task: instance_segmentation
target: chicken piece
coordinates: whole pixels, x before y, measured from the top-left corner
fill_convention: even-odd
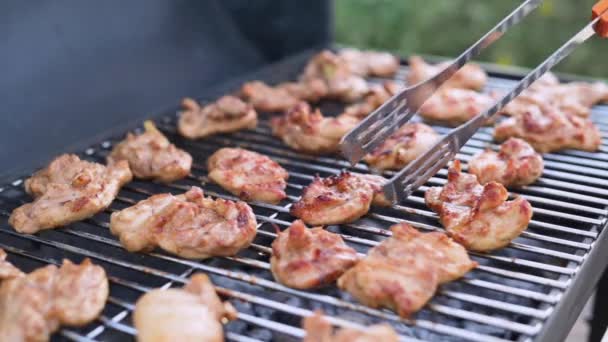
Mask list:
[[[214,256],[230,256],[249,246],[257,231],[256,220],[251,208],[244,202],[235,202],[227,200],[206,198],[200,188],[194,187],[183,194],[175,196],[171,194],[158,194],[141,201],[133,206],[111,214],[110,229],[113,234],[118,236],[122,244],[130,252],[149,251],[158,246],[164,250],[182,257],[192,259],[202,259]]]
[[[360,120],[361,120],[370,114],[391,98],[394,95],[401,90],[401,86],[394,82],[386,82],[382,85],[377,85],[371,86],[369,91],[362,101],[348,106],[345,109],[343,115],[353,116]]]
[[[264,112],[282,112],[296,105],[300,100],[289,92],[286,87],[272,87],[260,81],[253,81],[244,84],[241,89],[241,94],[245,100],[251,104],[256,110]]]
[[[244,200],[250,201],[252,200],[275,204],[279,202],[286,197],[285,189],[286,185],[286,181],[289,175],[279,164],[267,157],[258,153],[239,148],[221,148],[208,158],[207,162],[208,176],[213,182],[217,183],[225,189]]]
[[[221,301],[207,275],[199,273],[192,276],[188,284],[181,289],[172,288],[164,290],[156,289],[145,294],[136,302],[133,318],[134,325],[137,330],[137,341],[142,342],[159,342],[180,341],[187,342],[191,341],[220,342],[225,340],[221,320],[236,318],[236,312],[230,303]]]
[[[400,64],[399,58],[389,53],[374,51],[363,51],[355,49],[344,49],[339,52],[338,56],[348,64],[350,70],[356,74],[362,76],[391,77],[398,71]]]
[[[347,102],[352,102],[360,99],[367,94],[369,87],[364,79],[354,71],[346,60],[327,50],[325,50],[314,56],[306,66],[301,77],[301,81],[309,81],[317,79],[323,80],[327,86],[328,92],[328,97]]]
[[[0,286],[0,333],[3,341],[48,341],[51,334],[62,325],[75,326],[82,326],[94,320],[103,310],[109,291],[108,281],[104,268],[92,264],[89,259],[85,259],[81,264],[73,264],[68,260],[64,260],[62,266],[58,268],[53,264],[36,270],[28,274],[3,281]]]
[[[24,183],[27,191],[37,198],[32,202],[22,205],[14,210],[9,219],[9,223],[17,232],[32,234],[44,229],[54,228],[90,217],[109,206],[118,193],[121,186],[133,179],[127,161],[120,161],[106,166],[96,163],[84,161],[75,155],[65,154],[58,157],[50,163],[48,167],[36,173]]]
[[[348,328],[339,329],[336,333],[332,333],[332,328],[330,324],[323,316],[321,311],[317,309],[314,314],[303,319],[303,327],[306,333],[303,342],[380,342],[397,342],[399,337],[391,326],[385,323],[369,326],[364,330],[359,330]]]
[[[378,170],[400,170],[415,159],[420,155],[430,149],[440,138],[440,137],[431,127],[421,123],[408,123],[390,136],[371,153],[367,155],[364,159],[369,165]]]
[[[388,206],[392,204],[384,195],[382,187],[386,181],[383,177],[375,175],[357,174],[346,172],[325,178],[316,177],[303,191],[301,199],[291,207],[291,214],[301,219],[308,224],[315,225],[328,225],[352,222],[369,212],[370,205],[383,206]]]
[[[441,86],[444,88],[456,88],[476,90],[481,90],[485,85],[487,81],[487,76],[484,70],[479,65],[473,64],[466,64],[447,81]],[[413,56],[409,58],[410,71],[407,76],[407,81],[409,85],[413,85],[425,81],[438,73],[448,66],[452,62],[444,62],[433,65],[427,64],[420,56]]]
[[[535,105],[529,106],[528,110],[520,115],[511,117],[501,122],[495,127],[494,134],[494,138],[499,141],[503,141],[510,137],[515,137],[523,139],[533,146],[536,151],[543,153],[557,151],[570,148],[594,152],[598,150],[601,144],[602,138],[598,127],[590,119],[562,112],[554,106],[546,106],[540,107]]]
[[[324,230],[321,226],[308,229],[302,221],[296,220],[284,232],[278,232],[277,238],[272,242],[272,255],[270,262],[272,274],[277,281],[289,287],[300,289],[309,289],[329,284],[333,282],[359,260],[356,251],[344,243],[340,235]]]
[[[529,144],[522,140],[517,138],[510,138],[500,146],[499,153],[489,149],[474,156],[470,161],[468,167],[469,173],[476,175],[481,184],[485,184],[494,181],[502,184],[505,186],[518,186],[531,184],[539,178],[543,171],[543,158]]]
[[[271,119],[272,134],[282,139],[285,144],[298,151],[314,154],[328,154],[338,152],[340,139],[348,132],[358,124],[359,120],[350,116],[324,117],[318,109],[313,112],[308,104],[304,102],[300,102],[281,117],[276,117]]]
[[[6,259],[6,252],[2,249],[0,249],[0,282],[3,280],[10,279],[21,276],[24,274],[21,271],[8,261]]]
[[[442,187],[433,187],[427,190],[425,194],[426,204],[439,215],[439,220],[452,238],[470,250],[484,252],[498,249],[507,245],[520,234],[526,228],[532,217],[532,207],[528,201],[522,197],[518,197],[508,202],[508,193],[504,186],[495,182],[488,183],[483,186],[479,184],[475,175],[461,173],[460,163],[457,159],[449,169],[447,183]]]
[[[296,82],[288,82],[279,84],[276,88],[284,89],[291,95],[301,101],[312,102],[317,102],[328,95],[329,90],[325,82],[320,79],[311,79],[311,80]]]
[[[490,107],[495,103],[495,94],[489,95],[466,89],[454,88],[449,88],[445,89],[441,89],[424,103],[419,110],[420,115],[426,120],[433,122],[437,122],[444,123],[451,126],[457,126],[471,119]]]
[[[374,308],[383,307],[389,308],[397,312],[401,317],[407,317],[419,310],[432,298],[438,285],[458,278],[475,267],[476,263],[471,261],[463,247],[453,241],[444,234],[439,232],[427,233],[421,233],[407,224],[402,223],[391,226],[392,236],[370,250],[365,258],[338,279],[338,286],[342,289],[347,291],[362,303]]]
[[[154,123],[150,121],[144,122],[145,132],[138,135],[128,133],[126,139],[115,146],[107,158],[109,164],[115,163],[122,160],[128,161],[130,169],[135,177],[143,179],[152,179],[168,183],[183,178],[189,174],[192,163],[192,158],[190,154],[170,143],[168,139],[155,127]]]
[[[179,119],[178,126],[178,132],[183,136],[190,139],[202,138],[208,136],[219,133],[229,133],[239,131],[245,129],[254,129],[257,125],[257,114],[252,106],[233,96],[223,96],[215,102],[202,107],[194,100],[190,98],[184,98],[182,101],[183,110]]]

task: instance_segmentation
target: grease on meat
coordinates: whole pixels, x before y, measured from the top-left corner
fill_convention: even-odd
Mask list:
[[[157,129],[151,121],[144,122],[145,132],[138,135],[128,134],[125,140],[116,145],[110,154],[107,159],[109,164],[115,163],[123,160],[127,161],[132,172],[135,177],[145,179],[152,179],[164,182],[171,182],[183,178],[189,174],[192,163],[192,158],[190,154],[170,143],[168,139]]]
[[[321,227],[307,228],[301,220],[295,220],[287,230],[279,232],[272,244],[272,256],[270,260],[271,270],[275,279],[286,286],[299,289],[309,289],[329,284],[333,282],[349,268],[353,266],[358,260],[356,251],[344,243],[340,235],[325,230]]]
[[[200,273],[192,276],[187,284],[182,289],[172,288],[164,290],[156,289],[145,294],[136,302],[133,318],[134,324],[137,331],[137,341],[144,342],[195,341],[218,342],[224,341],[224,334],[221,320],[228,320],[236,318],[236,312],[230,303],[221,301],[207,275]]]
[[[391,226],[392,236],[370,250],[365,258],[338,279],[338,286],[349,293],[362,303],[373,308],[385,307],[393,310],[403,317],[408,317],[419,310],[432,298],[438,285],[461,277],[476,266],[475,262],[471,261],[465,249],[441,232],[421,233],[407,224],[402,223]]]
[[[286,197],[285,189],[286,185],[286,181],[289,175],[279,164],[267,157],[258,153],[238,148],[221,148],[208,158],[207,165],[210,179],[240,198],[244,200],[253,200],[271,203],[277,203]]]
[[[531,184],[537,180],[541,175],[543,171],[543,158],[529,144],[522,140],[517,138],[510,138],[500,145],[499,152],[487,150],[476,155],[471,159],[468,165],[468,171],[472,174],[476,175],[480,183],[484,184],[494,181],[502,184],[506,186],[519,186]]]
[[[339,151],[339,144],[340,140],[344,135],[358,124],[359,120],[350,116],[328,117],[324,117],[317,108],[314,112],[306,102],[301,102],[292,108],[281,117],[276,117],[271,119],[272,134],[282,139],[284,143],[295,150],[312,154],[327,154]]]
[[[452,238],[470,250],[485,252],[498,249],[507,245],[521,233],[526,228],[532,217],[532,207],[528,201],[522,197],[517,197],[513,200],[508,201],[508,193],[504,186],[494,181],[481,186],[475,175],[462,173],[461,170],[460,161],[456,160],[448,171],[448,182],[442,187],[433,187],[428,189],[425,194],[425,201],[428,206],[439,215],[439,220]]]
[[[479,66],[475,64],[466,64],[447,81],[441,86],[444,88],[456,88],[476,90],[481,90],[485,85],[487,81],[487,76],[484,70]],[[409,60],[410,71],[407,76],[407,81],[409,85],[413,85],[425,81],[438,73],[448,66],[452,62],[444,62],[434,65],[427,64],[420,56],[412,56]]]
[[[90,217],[108,207],[116,196],[121,186],[133,179],[127,161],[120,161],[106,166],[96,163],[81,160],[77,155],[65,154],[56,158],[44,169],[37,172],[25,182],[25,190],[35,197],[34,201],[23,205],[13,210],[8,223],[21,233],[33,234],[41,230],[54,228]]]
[[[303,327],[306,333],[303,342],[390,342],[396,342],[400,339],[397,334],[391,326],[385,323],[369,326],[362,330],[347,328],[343,328],[333,333],[331,324],[323,317],[323,313],[318,309],[314,314],[303,319]]]
[[[86,259],[80,264],[74,264],[68,260],[64,260],[62,266],[49,265],[7,280],[2,281],[0,288],[0,334],[5,341],[48,341],[52,333],[59,329],[60,325],[75,326],[82,326],[94,320],[101,312],[105,305],[109,290],[108,280],[104,269],[91,263],[90,259]]]
[[[251,208],[245,203],[240,201],[236,202],[222,199],[213,199],[205,197],[202,190],[197,187],[193,187],[184,194],[175,196],[171,194],[157,194],[139,202],[133,206],[111,214],[110,229],[113,234],[118,236],[123,246],[130,252],[149,251],[158,246],[164,250],[182,257],[192,259],[202,259],[214,256],[229,256],[234,255],[244,248],[248,247],[255,236],[257,230],[255,217]]]
[[[441,137],[429,126],[421,123],[408,123],[395,132],[384,141],[373,151],[364,158],[367,163],[374,168],[380,170],[400,170],[419,156],[430,149]]]
[[[245,103],[239,98],[232,96],[223,96],[215,102],[202,107],[194,100],[189,98],[183,99],[182,104],[183,110],[179,119],[178,126],[178,131],[181,135],[190,139],[194,139],[201,138],[220,133],[230,133],[245,129],[254,129],[257,125],[257,114],[251,105]]]
[[[495,102],[494,94],[489,95],[466,89],[454,88],[442,88],[430,97],[420,108],[419,113],[426,120],[433,122],[440,122],[452,126],[456,126],[471,119],[485,110],[492,106]]]

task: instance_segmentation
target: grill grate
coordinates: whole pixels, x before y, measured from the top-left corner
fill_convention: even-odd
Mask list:
[[[289,207],[315,175],[327,176],[345,169],[357,172],[369,172],[364,163],[352,167],[344,160],[327,157],[314,157],[291,151],[271,135],[267,119],[263,114],[257,129],[195,141],[185,140],[175,133],[176,116],[172,113],[158,120],[157,125],[175,144],[191,153],[195,161],[191,175],[186,179],[167,185],[136,180],[125,186],[109,209],[91,218],[62,229],[44,231],[35,236],[17,234],[8,226],[7,219],[12,209],[29,199],[22,189],[22,177],[0,187],[0,247],[7,251],[10,260],[25,271],[50,263],[59,263],[64,256],[76,261],[88,256],[107,270],[111,283],[110,297],[101,317],[86,327],[62,329],[54,338],[72,340],[119,340],[132,337],[136,333],[130,322],[133,304],[142,293],[156,287],[181,286],[193,272],[202,271],[209,274],[221,295],[232,302],[239,312],[239,319],[226,325],[227,339],[237,341],[294,340],[303,336],[299,320],[321,307],[338,327],[359,326],[387,320],[407,340],[429,340],[524,341],[543,337],[545,323],[557,314],[556,307],[571,287],[576,275],[589,260],[590,252],[603,246],[595,245],[608,216],[608,106],[597,106],[592,117],[602,132],[604,142],[599,153],[576,151],[545,154],[545,173],[537,183],[517,190],[534,205],[534,217],[527,230],[506,248],[490,254],[470,253],[480,266],[461,280],[442,286],[432,301],[410,321],[404,321],[390,311],[372,309],[359,304],[333,286],[312,292],[290,289],[275,282],[269,270],[270,244],[276,235],[272,224],[285,228],[293,219],[289,214]],[[208,196],[236,199],[214,184],[209,184],[204,166],[206,157],[222,146],[239,146],[268,155],[289,171],[288,199],[278,205],[251,203],[258,220],[258,234],[252,246],[235,257],[220,257],[202,261],[183,260],[163,253],[137,254],[126,252],[108,230],[109,215],[152,194],[164,192],[180,193],[192,186],[202,184]],[[327,227],[331,231],[342,234],[346,242],[363,254],[391,233],[385,228],[403,219],[422,231],[442,230],[435,214],[424,206],[423,194],[426,187],[444,184],[447,171],[443,169],[404,203],[390,208],[375,208],[364,218],[352,224]],[[121,132],[79,153],[84,158],[102,163],[114,144],[125,135]],[[491,128],[484,128],[463,148],[457,157],[467,162],[471,155],[492,144]],[[279,75],[284,80],[293,77],[300,68],[274,66],[255,77],[266,80]],[[487,87],[491,90],[507,90],[515,81],[493,75]],[[324,113],[337,114],[342,106],[325,102],[321,107]],[[404,66],[395,79],[402,81],[408,69]],[[434,126],[442,134],[449,130],[444,127]],[[567,332],[568,325],[560,327]]]

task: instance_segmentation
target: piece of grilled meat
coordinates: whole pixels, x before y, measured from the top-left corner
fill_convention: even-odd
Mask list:
[[[394,82],[388,81],[381,85],[371,85],[369,91],[361,101],[350,105],[345,108],[343,115],[352,116],[360,120],[363,119],[374,111],[387,101],[401,89],[401,86]]]
[[[599,129],[591,120],[573,114],[565,113],[555,106],[544,106],[530,105],[527,110],[519,115],[513,116],[497,124],[494,130],[494,138],[500,142],[510,137],[515,137],[523,139],[533,146],[536,151],[543,153],[558,151],[565,149],[576,149],[593,152],[599,149],[602,139]]]
[[[485,184],[494,181],[502,184],[505,186],[519,186],[531,184],[537,180],[541,175],[543,171],[543,159],[526,141],[516,138],[508,138],[500,147],[499,153],[489,149],[474,156],[468,163],[468,172],[475,175],[481,184]]]
[[[286,185],[286,181],[289,175],[280,165],[268,157],[258,153],[239,148],[221,148],[207,159],[208,176],[213,182],[217,183],[225,189],[244,200],[248,201],[252,200],[276,204],[286,197],[285,189]]]
[[[189,281],[182,289],[172,288],[164,290],[160,289],[153,290],[140,297],[135,306],[133,317],[134,326],[137,330],[137,338],[138,342],[186,341],[222,342],[224,338],[222,320],[236,318],[236,312],[230,303],[221,301],[207,275],[199,273],[192,276]]]
[[[190,173],[192,162],[192,156],[185,151],[178,148],[173,144],[155,127],[154,123],[150,121],[144,122],[145,132],[138,135],[128,133],[126,139],[115,146],[107,158],[109,164],[115,163],[122,160],[128,161],[130,169],[135,177],[143,179],[153,179],[159,181],[168,183],[185,177]]]
[[[402,317],[408,317],[419,310],[432,298],[438,285],[459,278],[476,266],[475,262],[471,261],[464,248],[442,233],[438,232],[428,233],[421,233],[407,224],[402,223],[391,226],[392,236],[370,250],[365,258],[358,263],[338,279],[338,286],[342,289],[347,291],[362,303],[373,308],[384,307],[394,310]]]
[[[271,119],[271,124],[273,135],[281,138],[284,143],[295,150],[312,154],[326,154],[338,152],[340,139],[349,131],[357,125],[359,120],[353,117],[344,115],[337,117],[324,117],[317,108],[314,112],[306,102],[300,102],[280,117],[275,117]]]
[[[439,215],[439,220],[452,238],[470,250],[485,252],[501,248],[507,245],[520,234],[526,228],[532,217],[532,207],[528,201],[522,197],[518,197],[508,202],[508,193],[504,186],[494,181],[481,186],[475,175],[462,173],[459,159],[455,160],[448,171],[448,182],[442,187],[433,187],[428,189],[425,194],[425,201],[428,206]]]
[[[8,261],[6,259],[6,252],[2,249],[0,249],[0,282],[3,280],[10,279],[23,275],[21,271]]]
[[[329,89],[324,81],[320,79],[312,79],[303,81],[295,82],[289,82],[281,83],[275,87],[286,90],[290,95],[301,101],[312,103],[317,102],[322,99],[328,96]],[[286,111],[289,108],[285,108]]]
[[[233,96],[224,96],[214,102],[201,107],[196,101],[190,98],[184,98],[182,101],[182,111],[177,125],[178,131],[182,136],[191,139],[197,139],[220,133],[229,133],[247,129],[254,129],[257,125],[257,113],[254,108],[237,97]]]
[[[487,81],[487,76],[485,72],[480,66],[471,63],[464,66],[442,85],[443,88],[456,88],[476,90],[481,90],[485,85]],[[409,58],[409,64],[410,70],[407,76],[407,81],[410,86],[426,80],[437,74],[450,64],[450,62],[444,62],[433,65],[428,64],[420,56],[413,56]]]
[[[314,314],[303,319],[302,324],[306,334],[302,342],[396,342],[400,339],[392,327],[386,323],[369,326],[363,330],[359,330],[348,328],[344,328],[340,329],[334,333],[330,324],[323,316],[323,312],[317,309]]]
[[[30,273],[3,280],[0,286],[0,335],[3,341],[48,341],[52,333],[62,325],[73,326],[81,326],[87,324],[97,317],[103,309],[109,292],[108,280],[104,268],[92,264],[89,259],[85,259],[81,264],[74,264],[68,260],[64,260],[61,267],[50,265],[37,269]]]
[[[272,255],[270,262],[272,274],[277,281],[289,287],[300,289],[309,289],[329,284],[333,282],[359,260],[356,251],[344,243],[340,235],[325,230],[321,227],[307,228],[301,220],[295,220],[287,230],[279,232],[272,244]]]
[[[367,155],[364,159],[372,168],[379,170],[400,170],[415,159],[420,155],[430,149],[441,137],[429,126],[422,123],[407,123],[381,143],[374,151]]]
[[[356,74],[363,76],[386,77],[393,77],[399,69],[400,62],[398,57],[386,52],[370,51],[372,50],[365,51],[349,48],[343,49],[337,55],[345,61],[351,71]]]
[[[157,246],[173,254],[192,259],[202,259],[214,256],[231,256],[250,245],[257,231],[256,220],[252,210],[245,202],[235,202],[227,200],[206,198],[200,188],[194,186],[184,194],[175,196],[171,194],[158,194],[141,201],[133,206],[111,214],[110,229],[113,234],[118,235],[123,246],[129,251],[149,251]]]
[[[9,218],[9,222],[18,232],[32,234],[44,229],[54,228],[90,217],[109,206],[116,196],[120,188],[132,179],[132,174],[126,161],[120,161],[106,166],[96,163],[81,160],[77,155],[65,154],[56,158],[45,168],[37,172],[25,182],[25,190],[35,197],[34,201],[23,205],[15,209]]]
[[[419,113],[426,120],[432,122],[437,122],[452,126],[457,126],[471,119],[493,105],[495,101],[495,94],[484,94],[469,89],[451,88],[442,88],[430,97],[420,108]]]

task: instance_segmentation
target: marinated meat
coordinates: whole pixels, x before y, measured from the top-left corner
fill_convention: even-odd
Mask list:
[[[398,336],[391,326],[385,323],[369,326],[364,330],[360,330],[345,328],[341,329],[334,333],[329,322],[325,320],[321,311],[316,311],[313,315],[306,317],[303,321],[303,327],[306,333],[303,342],[391,342],[396,342],[399,340]]]
[[[370,114],[387,101],[402,88],[394,82],[386,82],[382,85],[377,85],[371,86],[369,91],[362,101],[348,106],[345,109],[343,115],[352,116],[361,120]]]
[[[338,56],[345,61],[351,71],[356,74],[363,76],[390,77],[394,76],[398,70],[400,64],[399,59],[390,53],[373,51],[363,51],[355,49],[344,49],[339,52]]]
[[[485,85],[487,81],[487,76],[484,70],[479,66],[475,64],[468,64],[464,66],[442,85],[443,88],[456,88],[476,90],[481,90]],[[407,76],[408,85],[413,85],[427,80],[441,71],[451,63],[449,62],[445,62],[434,65],[427,64],[420,56],[412,56],[409,60],[410,71]]]
[[[247,129],[254,129],[257,125],[257,114],[252,106],[233,96],[223,96],[215,102],[202,107],[194,100],[189,98],[183,99],[182,104],[183,109],[178,124],[178,130],[181,135],[190,139],[194,139],[201,138],[220,133],[229,133]]]
[[[241,89],[241,94],[246,101],[252,105],[256,110],[264,112],[282,112],[296,105],[300,100],[289,92],[286,87],[272,87],[260,81],[253,81],[244,84]]]
[[[457,126],[471,119],[485,110],[491,107],[495,102],[494,94],[489,95],[466,89],[454,88],[449,88],[445,89],[441,89],[427,100],[420,108],[419,113],[425,119],[432,122],[440,122],[452,126]]]
[[[3,280],[10,279],[24,275],[23,274],[18,268],[17,268],[8,261],[6,260],[6,256],[7,256],[4,250],[0,249],[0,282]]]

